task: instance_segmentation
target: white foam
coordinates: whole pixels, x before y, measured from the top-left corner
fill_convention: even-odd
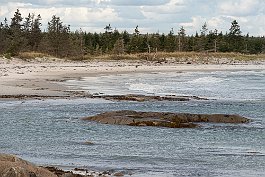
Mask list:
[[[206,84],[219,83],[224,81],[223,79],[210,76],[206,76],[208,77],[203,77],[199,78],[189,81],[188,82],[188,83],[197,84]]]
[[[136,91],[142,91],[148,93],[156,93],[160,91],[162,90],[160,89],[162,89],[160,85],[152,85],[145,83],[133,83],[135,84],[130,84],[129,86],[129,90]]]
[[[229,74],[236,75],[242,75],[240,76],[244,75],[242,76],[246,75],[247,76],[248,75],[259,76],[264,76],[265,72],[265,71],[256,71],[251,70],[247,71],[234,71]]]

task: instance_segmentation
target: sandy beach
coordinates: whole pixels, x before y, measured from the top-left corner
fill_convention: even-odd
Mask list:
[[[82,93],[71,90],[62,84],[60,83],[66,80],[73,79],[102,74],[106,75],[111,74],[118,74],[132,72],[157,72],[170,71],[174,72],[191,71],[222,71],[229,70],[233,71],[248,70],[265,70],[265,64],[262,62],[251,63],[217,64],[182,64],[171,62],[139,61],[98,61],[76,62],[72,62],[58,59],[54,60],[31,60],[27,61],[19,59],[8,60],[0,57],[0,93],[1,99],[22,98],[18,96],[23,94],[23,98],[30,97],[50,98],[79,97],[83,97]]]

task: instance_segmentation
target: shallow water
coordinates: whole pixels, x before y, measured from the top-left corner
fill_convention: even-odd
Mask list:
[[[134,93],[163,95],[170,94],[194,95],[198,96],[215,98],[218,100],[181,102],[115,102],[93,99],[29,101],[24,102],[18,101],[0,101],[0,152],[17,154],[25,159],[41,165],[54,165],[66,167],[80,167],[95,170],[102,170],[123,171],[127,174],[131,173],[138,177],[155,176],[221,176],[225,177],[244,176],[265,176],[265,130],[265,76],[265,71],[253,71],[229,72],[199,72],[175,73],[129,74],[106,76],[102,75],[94,78],[84,78],[78,81],[68,81],[67,84],[78,89],[85,88],[92,93],[103,92],[107,94],[114,92],[118,94]],[[135,127],[112,125],[104,125],[79,119],[80,118],[107,111],[125,109],[144,111],[181,112],[198,113],[213,113],[238,114],[251,118],[252,122],[248,124],[203,124],[202,128],[188,129],[174,129],[150,127]],[[84,145],[85,141],[91,141],[95,145]]]
[[[78,88],[82,90],[86,90],[92,93],[101,93],[109,95],[118,94],[129,94],[127,93],[158,95],[192,95],[210,98],[219,99],[242,100],[265,100],[265,70],[253,71],[249,70],[247,71],[226,71],[204,72],[164,72],[142,73],[108,75],[100,75],[96,77],[85,77],[79,80],[70,80],[66,82],[66,85],[73,88]]]

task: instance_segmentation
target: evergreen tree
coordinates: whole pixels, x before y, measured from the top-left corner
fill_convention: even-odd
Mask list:
[[[140,34],[140,32],[138,28],[140,26],[137,25],[134,31],[136,32],[133,34],[138,35]]]
[[[159,37],[160,45],[160,51],[165,51],[166,47],[166,37],[164,33]]]
[[[128,53],[134,53],[139,52],[139,41],[140,37],[137,35],[133,35],[130,40],[129,45],[128,43],[127,49]]]
[[[186,35],[185,30],[183,26],[182,25],[178,33],[178,51],[184,51],[185,49],[185,39]]]
[[[229,36],[241,36],[241,32],[242,33],[239,25],[237,21],[235,20],[231,22],[231,26],[229,30]]]
[[[156,34],[152,34],[149,40],[150,47],[150,51],[151,50],[155,52],[158,52],[156,51],[161,50],[160,42],[159,38],[160,40],[160,36],[157,32]]]
[[[33,16],[35,15],[31,15],[29,12],[28,17],[26,17],[24,22],[23,25],[23,31],[27,33],[27,36],[31,30],[32,20],[32,16]]]
[[[29,44],[32,48],[32,50],[38,50],[38,48],[42,38],[41,29],[41,25],[42,27],[41,21],[42,19],[40,13],[35,19],[34,17],[35,17],[33,14],[32,18],[31,31],[31,33],[29,41]]]
[[[103,29],[105,29],[105,33],[111,33],[112,32],[112,28],[110,24],[109,25],[105,25],[107,26]]]
[[[174,34],[173,28],[172,28],[166,38],[165,47],[167,52],[174,52],[176,49],[176,38]]]
[[[209,34],[206,36],[204,48],[205,50],[210,51],[217,52],[217,35],[218,31],[216,30],[212,31],[209,31]]]
[[[22,32],[23,32],[22,26],[23,27],[22,21],[23,19],[19,10],[18,8],[17,11],[15,13],[13,18],[11,18],[10,30],[10,34],[8,37],[8,41],[9,45],[7,51],[9,53],[12,55],[17,55],[20,51],[24,49],[26,45],[26,40]]]
[[[208,29],[207,27],[207,23],[205,22],[202,27],[200,31],[201,31],[201,33],[199,39],[199,43],[198,41],[199,46],[198,47],[199,51],[203,51],[208,50],[208,46],[206,45],[208,45],[207,36]]]
[[[15,13],[13,18],[11,18],[11,23],[10,28],[13,30],[21,31],[21,29],[23,25],[21,24],[23,19],[20,12],[19,13],[19,9],[17,9],[17,11]]]
[[[70,26],[63,25],[63,23],[60,19],[60,17],[55,17],[57,16],[53,15],[51,20],[52,21],[48,22],[48,28],[46,42],[48,52],[50,52],[54,55],[58,57],[63,57],[68,56],[71,51],[71,48],[67,48],[71,45],[70,36]]]
[[[240,50],[242,50],[243,43],[241,33],[242,33],[239,25],[237,21],[235,19],[233,22],[232,20],[231,26],[229,30],[229,35],[228,33],[229,39],[229,51],[232,52],[240,52]]]
[[[113,52],[114,54],[119,55],[124,54],[124,42],[123,38],[119,38],[115,43],[114,45]]]
[[[128,32],[127,31],[123,31],[125,32],[121,32],[123,33],[121,34],[124,42],[124,45],[127,45],[130,41],[130,36]]]
[[[143,35],[143,37],[139,38],[138,43],[139,41],[139,45],[138,52],[145,53],[143,52],[148,52],[149,54],[150,50],[150,47],[148,39],[148,34],[144,34],[146,35]]]
[[[7,50],[9,43],[10,28],[9,27],[7,21],[7,17],[6,19],[5,17],[4,22],[5,23],[1,22],[0,27],[0,42],[1,40],[0,45],[0,54],[3,53],[5,53]]]
[[[94,52],[92,53],[95,53],[97,55],[102,54],[102,52],[101,45],[102,47],[100,40],[100,35],[96,33],[94,33],[92,44],[94,48]]]
[[[24,23],[23,24],[23,31],[25,36],[27,40],[27,44],[30,51],[31,50],[36,51],[37,50],[41,40],[42,36],[40,26],[41,28],[41,17],[39,14],[36,18],[34,14],[30,14],[30,12],[27,18],[26,16]]]
[[[207,23],[205,22],[202,27],[201,32],[201,36],[206,36],[207,34],[208,28],[207,27]]]

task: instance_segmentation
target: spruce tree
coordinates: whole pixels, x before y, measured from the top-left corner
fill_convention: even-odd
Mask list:
[[[70,26],[63,25],[63,23],[60,18],[53,15],[51,20],[52,21],[48,22],[48,32],[47,34],[48,44],[47,48],[49,46],[51,52],[57,57],[64,57],[68,56],[71,51],[71,48],[67,48],[69,47],[71,43],[70,38]]]
[[[23,33],[22,29],[23,25],[22,23],[23,19],[19,10],[18,8],[17,11],[15,13],[13,18],[11,18],[10,31],[10,35],[8,36],[9,40],[9,46],[7,52],[11,54],[12,56],[17,55],[20,51],[24,49],[26,45],[26,41],[24,36]]]
[[[240,52],[243,46],[243,43],[241,33],[242,33],[239,25],[237,21],[235,20],[231,22],[231,27],[230,27],[228,35],[229,39],[228,42],[229,40],[229,51],[232,52]]]

